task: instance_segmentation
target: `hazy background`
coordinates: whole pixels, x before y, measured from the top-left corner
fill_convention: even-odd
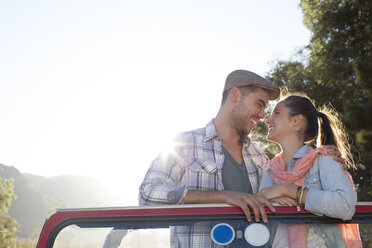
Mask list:
[[[0,0],[0,163],[14,166],[22,172],[48,177],[65,174],[87,176],[97,179],[111,191],[121,196],[118,200],[119,205],[137,205],[138,188],[150,163],[177,133],[203,126],[216,115],[219,107],[224,81],[228,73],[236,69],[247,69],[263,75],[270,70],[270,63],[278,58],[289,58],[296,48],[308,44],[310,34],[303,24],[299,1],[254,0],[228,1],[163,1],[12,1]]]

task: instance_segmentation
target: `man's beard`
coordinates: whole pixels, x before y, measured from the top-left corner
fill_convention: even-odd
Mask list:
[[[241,119],[235,119],[235,120],[233,119],[234,126],[236,130],[239,135],[240,136],[244,136],[244,137],[248,135],[250,132],[247,127],[247,122]]]
[[[240,137],[240,141],[242,144],[247,137],[247,136],[250,132],[249,128],[248,130],[248,125],[250,121],[250,119],[243,118],[242,115],[249,115],[243,110],[247,107],[242,104],[241,104],[236,107],[235,108],[232,113],[232,122],[234,127],[236,131]]]

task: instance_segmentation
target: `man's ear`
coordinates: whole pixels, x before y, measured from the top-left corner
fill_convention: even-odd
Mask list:
[[[240,101],[241,95],[241,91],[236,87],[232,87],[234,88],[231,88],[229,96],[231,101],[231,102],[235,103],[239,103]]]
[[[291,122],[296,131],[303,129],[301,128],[304,126],[305,122],[304,116],[302,114],[298,114],[296,115],[291,118]]]

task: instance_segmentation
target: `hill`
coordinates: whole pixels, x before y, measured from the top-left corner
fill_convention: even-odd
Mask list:
[[[9,210],[9,214],[19,223],[18,233],[20,239],[27,238],[34,232],[42,228],[44,221],[58,208],[66,207],[70,208],[81,207],[102,207],[115,205],[115,199],[98,181],[88,177],[66,175],[51,177],[45,177],[28,174],[22,174],[19,170],[12,166],[8,166],[0,164],[0,168],[3,170],[0,175],[3,178],[14,178],[14,192],[18,198],[14,200]]]

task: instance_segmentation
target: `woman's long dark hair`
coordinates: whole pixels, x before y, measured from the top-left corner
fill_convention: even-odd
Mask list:
[[[287,108],[289,108],[290,116],[294,116],[300,114],[304,116],[306,120],[306,129],[304,133],[305,142],[309,142],[317,138],[317,147],[325,145],[335,145],[341,153],[341,157],[345,160],[344,165],[345,169],[356,168],[353,157],[351,153],[350,146],[348,142],[348,136],[344,128],[342,123],[339,119],[336,111],[331,106],[324,106],[318,111],[311,100],[306,95],[299,93],[284,96],[284,103]]]

